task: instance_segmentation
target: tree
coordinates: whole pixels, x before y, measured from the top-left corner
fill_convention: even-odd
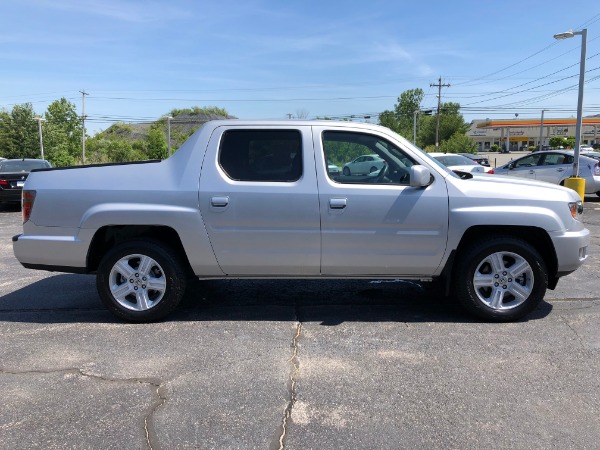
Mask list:
[[[49,105],[45,114],[45,121],[43,125],[43,134],[44,146],[48,158],[54,166],[73,165],[81,158],[81,142],[83,130],[81,120],[76,111],[75,105],[64,98],[55,101]]]
[[[154,124],[150,129],[147,136],[146,140],[148,144],[147,147],[147,154],[148,158],[153,159],[166,159],[168,156],[168,150],[167,141],[164,132],[158,124]]]
[[[439,135],[440,149],[444,141],[450,139],[456,133],[460,133],[465,134],[469,126],[464,120],[460,112],[460,104],[450,102],[446,103],[442,103],[441,106]],[[423,117],[420,123],[419,136],[419,140],[423,147],[431,145],[435,145],[436,135],[436,126],[437,117],[434,115],[430,117]]]
[[[3,111],[0,114],[0,147],[5,158],[40,158],[40,152],[38,128],[31,102],[20,105],[15,105],[10,113]]]
[[[447,153],[462,153],[460,152],[474,153],[476,152],[477,144],[469,137],[463,132],[457,131],[459,132],[454,133],[450,138],[444,141],[440,145],[440,151]]]
[[[406,137],[412,139],[414,129],[415,111],[420,111],[422,102],[424,97],[424,91],[419,88],[415,89],[404,91],[398,98],[393,111],[387,110],[379,114],[379,124],[387,127],[401,135]],[[427,120],[427,117],[420,114],[417,115],[418,127],[419,129],[422,123]]]

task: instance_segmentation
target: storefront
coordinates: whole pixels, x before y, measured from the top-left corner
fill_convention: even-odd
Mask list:
[[[576,125],[576,118],[557,119],[553,118],[544,118],[543,127],[539,118],[535,119],[498,120],[490,119],[472,121],[470,128],[467,133],[477,144],[480,151],[489,150],[494,144],[502,148],[506,148],[507,138],[509,142],[510,151],[526,150],[530,147],[540,148],[540,132],[542,132],[542,148],[549,145],[550,138],[557,136],[569,137],[575,135]],[[591,145],[600,143],[600,116],[582,118],[582,129],[581,144]]]

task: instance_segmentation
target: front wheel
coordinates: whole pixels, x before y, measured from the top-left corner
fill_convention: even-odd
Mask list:
[[[96,279],[97,289],[103,303],[116,316],[127,321],[136,322],[146,322],[155,321],[163,318],[175,309],[182,299],[186,285],[186,271],[177,254],[171,249],[158,242],[141,240],[119,244],[105,255],[99,266]]]
[[[467,310],[476,315],[487,320],[498,321],[510,321],[524,317],[536,308],[543,298],[547,289],[548,279],[547,269],[542,258],[537,250],[526,242],[510,236],[499,236],[477,241],[459,255],[454,271],[453,279],[458,299]]]

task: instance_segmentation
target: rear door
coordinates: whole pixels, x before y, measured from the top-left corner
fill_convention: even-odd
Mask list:
[[[320,220],[311,132],[310,127],[276,127],[228,126],[217,128],[210,139],[200,178],[199,200],[201,212],[217,259],[222,270],[228,275],[251,276],[318,275],[320,267]]]
[[[536,179],[540,181],[544,181],[556,184],[559,184],[564,179],[571,175],[572,171],[572,167],[574,160],[572,156],[561,153],[553,152],[546,152],[540,160],[540,165],[536,170]]]

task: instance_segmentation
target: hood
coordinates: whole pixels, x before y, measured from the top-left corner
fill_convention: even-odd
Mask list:
[[[515,177],[473,173],[473,177],[465,179],[458,179],[450,177],[446,179],[467,196],[506,199],[543,200],[554,200],[575,201],[580,199],[579,195],[573,190],[556,184],[522,178]]]

